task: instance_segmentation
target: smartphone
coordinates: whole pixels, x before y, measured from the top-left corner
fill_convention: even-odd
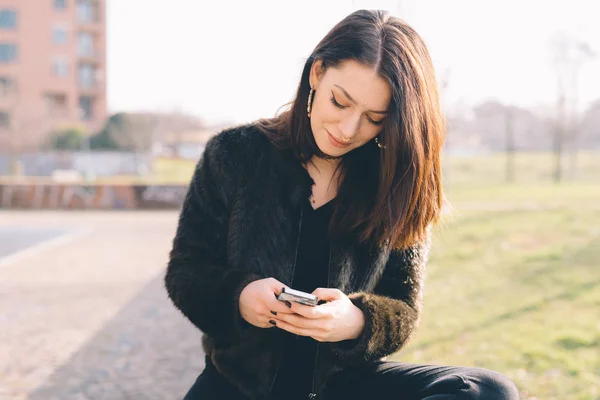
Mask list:
[[[283,287],[280,294],[277,297],[278,300],[283,301],[291,301],[302,304],[310,306],[316,306],[318,303],[318,297],[309,293],[304,292],[284,287]]]

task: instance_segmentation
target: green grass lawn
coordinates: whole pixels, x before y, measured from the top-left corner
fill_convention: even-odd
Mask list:
[[[506,172],[507,156],[503,153],[492,153],[492,154],[467,157],[443,156],[444,174],[446,181],[461,184],[479,184],[502,183],[506,181]],[[555,156],[548,152],[523,152],[514,154],[515,182],[528,183],[551,182],[553,178],[555,163]],[[593,182],[600,183],[600,152],[582,151],[577,154],[576,162],[572,164],[572,157],[567,154],[562,158],[563,174],[565,181],[585,182]]]
[[[426,281],[422,322],[412,342],[393,359],[409,362],[478,366],[500,371],[514,380],[521,391],[523,399],[559,399],[600,400],[600,184],[471,186],[462,184],[448,187],[448,197],[453,206],[436,230]]]

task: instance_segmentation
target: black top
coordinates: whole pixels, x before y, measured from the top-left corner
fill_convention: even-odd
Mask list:
[[[333,199],[315,210],[309,201],[305,201],[295,272],[291,288],[309,293],[320,287],[324,288],[328,287],[328,278],[330,247],[330,240],[327,232],[329,222],[333,209]],[[283,357],[273,390],[274,398],[297,399],[307,399],[312,387],[312,381],[317,345],[317,341],[310,337],[296,335],[282,330],[285,336]]]

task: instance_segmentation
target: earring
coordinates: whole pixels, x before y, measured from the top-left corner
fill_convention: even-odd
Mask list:
[[[309,93],[308,99],[307,112],[309,118],[311,115],[311,109],[313,93],[314,91],[312,87]]]
[[[378,147],[382,149],[384,149],[387,147],[385,146],[380,142],[379,137],[375,137],[374,140]]]

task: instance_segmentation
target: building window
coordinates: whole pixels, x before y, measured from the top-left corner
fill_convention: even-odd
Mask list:
[[[86,57],[92,57],[94,54],[94,39],[91,33],[85,32],[80,32],[78,35],[78,50],[79,56]]]
[[[0,29],[16,29],[17,22],[16,20],[17,16],[16,15],[16,11],[8,9],[0,9]]]
[[[81,88],[89,89],[94,87],[96,82],[95,81],[95,70],[94,66],[90,64],[83,63],[79,65],[78,76],[79,84]]]
[[[77,11],[78,21],[82,23],[92,23],[97,21],[97,6],[93,0],[77,0]]]
[[[4,111],[0,111],[0,128],[9,128],[10,124],[10,114]]]
[[[65,10],[67,7],[67,0],[54,0],[54,8],[58,10]]]
[[[94,98],[91,96],[80,96],[79,101],[79,107],[80,111],[81,119],[86,120],[90,120],[93,118]]]
[[[66,94],[49,93],[44,95],[44,99],[46,106],[46,110],[48,115],[56,117],[62,117],[66,116],[67,112],[67,98]]]
[[[52,67],[53,75],[60,78],[63,78],[68,76],[68,62],[66,58],[64,57],[56,57],[53,61]]]
[[[0,43],[0,63],[7,63],[16,61],[17,57],[18,50],[16,45],[14,44],[4,43]]]
[[[9,77],[3,76],[4,77],[0,77],[0,98],[7,97],[16,91],[16,81],[13,79]]]
[[[58,26],[53,28],[52,37],[53,43],[58,44],[66,44],[68,39],[68,35],[67,30],[65,27]]]

